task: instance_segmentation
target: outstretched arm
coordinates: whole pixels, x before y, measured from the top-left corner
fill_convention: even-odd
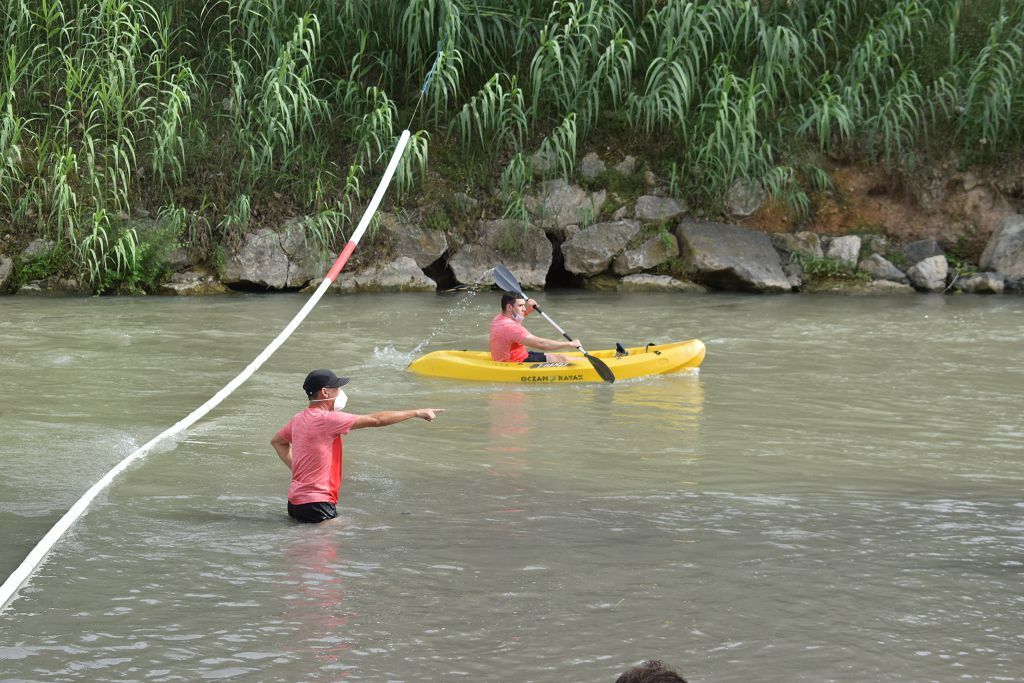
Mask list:
[[[430,408],[399,411],[383,411],[367,415],[359,415],[350,429],[356,429],[389,426],[413,418],[419,418],[431,422],[435,419],[438,414],[444,412],[444,409]]]
[[[291,444],[282,438],[276,433],[271,440],[271,444],[275,450],[278,456],[285,465],[291,470],[292,468],[292,457]]]

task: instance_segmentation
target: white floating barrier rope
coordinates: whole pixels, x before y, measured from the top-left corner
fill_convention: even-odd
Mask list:
[[[200,407],[126,457],[90,488],[54,525],[0,587],[0,610],[4,610],[15,597],[18,590],[39,566],[55,544],[73,523],[84,514],[93,499],[133,462],[142,458],[160,442],[185,430],[208,413],[248,379],[283,344],[319,301],[344,267],[369,225],[391,181],[410,138],[410,133],[407,128],[402,134],[381,180],[356,229],[319,286],[304,306],[273,341],[237,376]]]

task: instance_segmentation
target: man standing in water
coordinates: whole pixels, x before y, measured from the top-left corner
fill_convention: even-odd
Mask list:
[[[306,376],[303,386],[309,401],[308,407],[294,416],[270,441],[281,461],[293,472],[288,494],[288,515],[300,522],[317,523],[337,518],[336,506],[341,482],[342,460],[342,436],[354,429],[388,426],[412,418],[421,418],[431,423],[443,409],[422,409],[399,411],[384,411],[366,415],[358,415],[342,412],[348,396],[340,388],[350,380],[325,369],[313,370]]]
[[[492,359],[501,362],[525,362],[529,363],[548,362],[570,362],[572,358],[563,354],[554,354],[545,352],[563,349],[579,349],[582,343],[578,340],[562,341],[543,338],[532,335],[520,322],[537,307],[534,299],[525,300],[517,294],[505,292],[500,300],[501,312],[492,319],[490,327],[490,348]],[[525,347],[530,347],[539,351],[527,351]]]

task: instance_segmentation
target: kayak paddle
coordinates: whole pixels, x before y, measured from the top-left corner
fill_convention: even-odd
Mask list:
[[[517,280],[505,266],[499,264],[493,268],[495,284],[503,290],[517,294],[525,300],[529,299],[525,294]],[[608,383],[612,383],[616,380],[613,372],[603,361],[589,354],[581,345],[580,350],[591,364],[601,379]],[[572,337],[565,332],[560,326],[536,305],[535,310],[539,313],[550,323],[569,341],[573,341]]]

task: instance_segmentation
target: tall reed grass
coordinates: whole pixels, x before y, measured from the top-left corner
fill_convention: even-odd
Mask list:
[[[534,181],[552,173],[571,177],[579,154],[600,145],[656,144],[676,192],[713,206],[737,180],[761,185],[800,215],[810,211],[812,194],[828,187],[820,155],[859,157],[895,168],[911,165],[930,144],[954,149],[967,158],[991,162],[1024,144],[1024,3],[1014,0],[813,0],[801,2],[754,2],[750,0],[425,0],[365,2],[298,0],[207,0],[191,4],[168,0],[8,0],[0,15],[0,28],[8,38],[0,57],[0,217],[23,235],[51,238],[68,258],[64,268],[98,289],[129,281],[145,248],[132,228],[132,213],[141,206],[169,221],[180,241],[213,251],[219,241],[239,239],[276,203],[305,216],[311,242],[327,252],[338,247],[402,128],[416,131],[397,179],[402,193],[412,192],[427,169],[431,141],[443,140],[449,157],[484,160],[509,216],[527,219],[524,199]],[[534,169],[530,158],[554,159],[553,170]]]

